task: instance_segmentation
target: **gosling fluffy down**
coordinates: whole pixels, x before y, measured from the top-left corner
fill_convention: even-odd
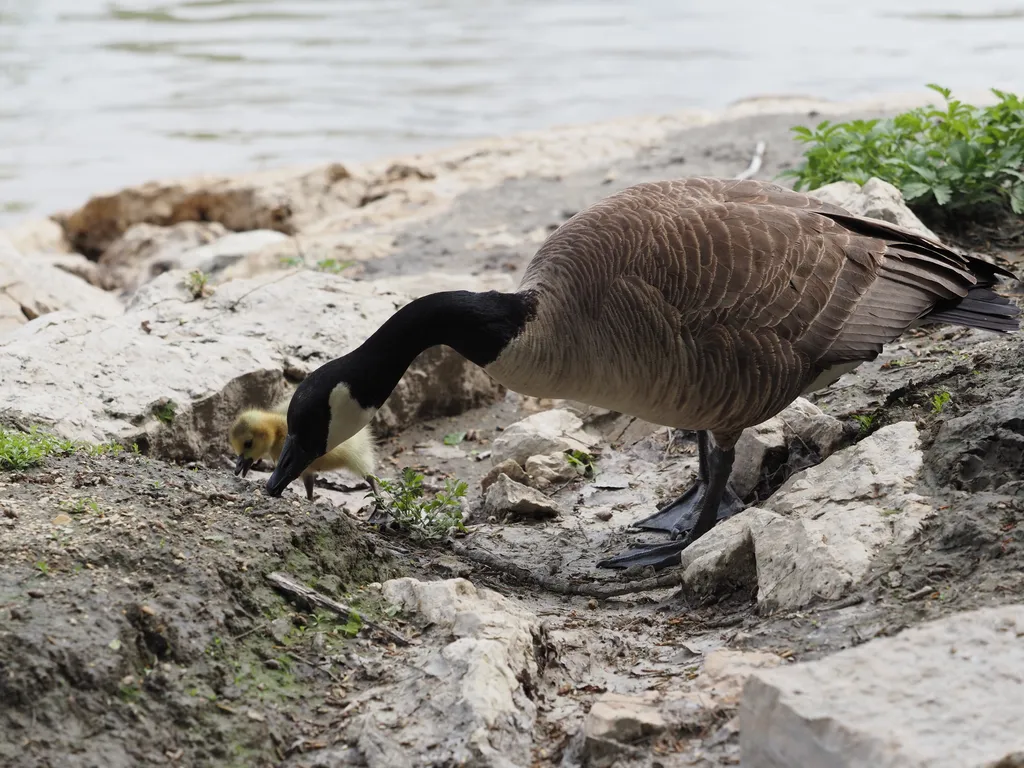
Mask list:
[[[253,463],[263,457],[269,456],[275,463],[279,460],[287,434],[286,403],[273,410],[250,409],[239,414],[229,431],[229,441],[237,457],[234,474],[244,477]],[[376,466],[375,446],[369,427],[365,427],[324,455],[314,460],[301,475],[308,499],[312,500],[316,472],[344,469],[369,482],[371,487],[375,487],[373,476]]]

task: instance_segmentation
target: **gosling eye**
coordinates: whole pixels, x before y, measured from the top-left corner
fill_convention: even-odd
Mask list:
[[[252,449],[253,445],[253,441],[254,440],[250,439],[244,442],[243,448],[246,450]]]

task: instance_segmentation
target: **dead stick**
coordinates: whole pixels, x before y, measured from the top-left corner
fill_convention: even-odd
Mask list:
[[[764,153],[766,148],[766,144],[763,140],[757,142],[754,154],[747,168],[742,172],[734,177],[737,180],[743,180],[751,178],[760,170],[762,164]]]
[[[347,622],[355,614],[365,626],[386,636],[398,645],[409,646],[411,642],[401,635],[387,628],[372,622],[364,618],[353,609],[318,592],[298,582],[289,576],[279,572],[273,572],[266,575],[267,580],[284,593],[308,605],[320,607],[333,612]]]
[[[481,549],[477,549],[455,542],[452,547],[457,554],[473,561],[510,575],[518,580],[529,583],[555,593],[564,595],[593,597],[603,599],[652,590],[679,586],[682,580],[682,571],[638,581],[620,583],[574,583],[562,578],[550,577],[536,574],[499,555]]]

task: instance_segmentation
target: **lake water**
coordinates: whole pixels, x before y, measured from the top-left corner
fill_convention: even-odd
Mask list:
[[[791,0],[637,0],[171,0],[0,0],[0,226],[82,202],[91,194],[155,178],[203,172],[226,172],[325,160],[354,161],[444,145],[472,137],[690,107],[717,107],[750,95],[795,93],[839,99],[918,89],[931,80],[956,88],[1019,87],[1024,63],[1024,3],[1007,0]]]

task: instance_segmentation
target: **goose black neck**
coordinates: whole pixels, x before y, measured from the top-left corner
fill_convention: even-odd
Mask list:
[[[348,383],[351,395],[364,407],[380,407],[392,392],[405,372],[418,355],[433,346],[446,345],[477,365],[483,367],[495,361],[508,344],[522,332],[526,324],[534,316],[536,297],[530,293],[450,291],[430,294],[414,300],[400,309],[359,347],[344,357],[336,360],[338,380]]]

